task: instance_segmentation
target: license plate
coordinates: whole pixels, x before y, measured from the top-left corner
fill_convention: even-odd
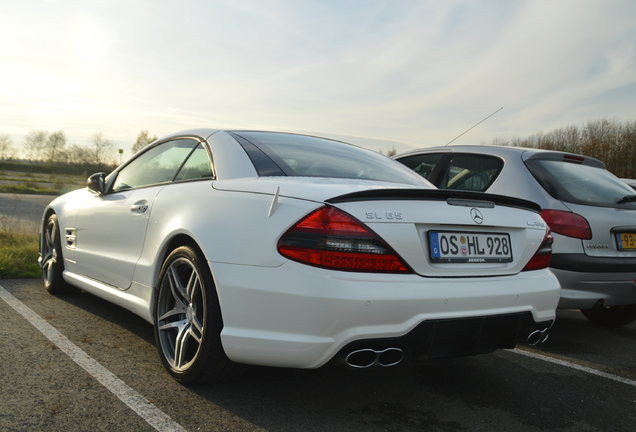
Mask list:
[[[617,240],[618,244],[618,250],[625,251],[631,251],[636,250],[636,233],[616,233]]]
[[[440,263],[503,263],[512,261],[512,248],[509,235],[505,233],[486,233],[466,232],[444,231],[429,231],[428,234],[430,251],[430,255],[433,262]]]

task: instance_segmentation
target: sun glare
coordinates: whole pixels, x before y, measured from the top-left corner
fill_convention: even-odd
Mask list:
[[[85,15],[80,15],[76,17],[71,35],[72,35],[72,42],[75,46],[76,54],[80,60],[94,60],[103,55],[106,48],[108,40],[107,33],[103,27],[96,21],[89,16]]]
[[[80,41],[77,48],[77,52],[80,58],[87,60],[92,59],[96,57],[99,50],[99,45],[95,40],[91,39],[87,39]]]

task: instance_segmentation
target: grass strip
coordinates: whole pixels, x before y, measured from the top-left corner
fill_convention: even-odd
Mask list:
[[[14,234],[6,232],[0,232],[0,279],[38,278],[41,277],[41,271],[37,261],[38,257],[39,239],[38,234],[30,233],[18,233]]]
[[[53,188],[34,186],[27,185],[21,184],[7,184],[3,185],[0,185],[0,192],[3,193],[33,194],[58,195],[65,192],[57,188]]]

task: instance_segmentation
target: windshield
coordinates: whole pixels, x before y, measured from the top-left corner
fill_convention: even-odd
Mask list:
[[[605,169],[567,162],[552,160],[532,160],[527,162],[528,167],[534,176],[551,195],[560,200],[576,204],[609,207],[636,208],[636,203],[632,197],[636,195],[635,191]]]
[[[231,133],[247,152],[260,176],[291,176],[341,178],[370,180],[409,184],[419,186],[431,184],[401,164],[381,154],[345,143],[310,136],[270,132],[241,132]]]

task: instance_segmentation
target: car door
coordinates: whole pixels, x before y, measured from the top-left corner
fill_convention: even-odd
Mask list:
[[[75,269],[79,274],[121,289],[127,289],[131,284],[136,263],[143,249],[147,227],[155,198],[160,191],[174,179],[187,157],[192,153],[199,142],[193,139],[177,139],[160,144],[147,150],[118,171],[114,180],[109,181],[110,187],[104,194],[96,195],[85,203],[79,210],[76,223]]]

